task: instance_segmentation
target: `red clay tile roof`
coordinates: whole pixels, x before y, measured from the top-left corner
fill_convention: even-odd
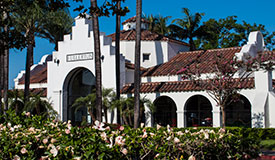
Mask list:
[[[31,69],[30,76],[30,83],[47,83],[47,63],[43,63],[45,64],[40,64],[36,66],[32,71]],[[19,84],[24,84],[25,82],[25,73],[19,80]]]
[[[183,45],[187,46],[191,46],[189,44],[181,41],[170,38],[166,36],[161,35],[157,33],[152,32],[148,30],[142,30],[141,33],[141,40],[144,41],[166,41]],[[136,38],[136,31],[134,30],[122,30],[120,33],[120,40],[134,41]],[[114,40],[115,42],[115,33],[108,35],[108,37],[111,37],[113,42]]]
[[[191,81],[175,81],[171,82],[153,82],[141,83],[140,90],[141,93],[145,93],[162,92],[175,92],[194,91],[201,91],[202,89]],[[236,86],[234,87],[245,89],[250,89],[254,88],[254,78],[249,78],[245,81],[242,81],[240,85],[240,79],[236,78],[233,87]],[[121,93],[123,94],[130,93],[134,93],[134,85],[132,82],[131,84],[127,84],[121,89]]]
[[[187,66],[188,65],[191,67],[195,65],[196,64],[192,64],[194,59],[199,59],[202,63],[200,64],[201,72],[202,73],[211,73],[211,68],[212,66],[210,65],[215,55],[219,54],[223,55],[225,59],[231,59],[234,57],[235,53],[239,52],[241,49],[241,47],[231,47],[233,48],[213,49],[204,51],[202,50],[196,51],[182,52],[174,57],[172,59],[165,63],[147,69],[142,75],[143,76],[160,76],[173,75],[177,75],[177,71]]]
[[[132,17],[128,19],[121,23],[124,25],[125,23],[132,22],[136,22],[136,16]],[[147,19],[141,18],[141,22],[148,23],[150,22],[146,20]]]

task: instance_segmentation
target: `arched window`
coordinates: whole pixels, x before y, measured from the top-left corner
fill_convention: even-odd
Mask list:
[[[177,110],[175,102],[169,97],[167,96],[160,96],[162,97],[158,97],[154,102],[154,104],[156,108],[156,110],[154,114],[154,122],[155,124],[159,124],[163,126],[165,126],[169,124],[170,126],[175,127],[177,126],[177,114],[176,112]]]
[[[248,99],[242,95],[237,95],[235,96],[230,98],[230,99],[228,102],[228,104],[225,109],[226,113],[226,126],[230,126],[247,127],[251,127],[251,105]]]
[[[195,95],[188,99],[185,106],[185,126],[188,127],[207,126],[212,126],[212,106],[210,102],[206,97],[199,95]]]

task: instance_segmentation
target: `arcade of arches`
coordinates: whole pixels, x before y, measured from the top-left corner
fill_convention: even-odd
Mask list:
[[[64,120],[71,120],[74,124],[78,125],[84,121],[89,123],[91,122],[91,118],[88,113],[87,108],[84,106],[76,110],[72,106],[76,99],[80,97],[84,97],[91,93],[92,90],[95,86],[95,77],[92,72],[85,68],[77,68],[70,72],[65,80],[63,89],[64,91],[63,97],[64,99],[63,116]],[[201,95],[194,95],[187,100],[184,106],[184,121],[185,127],[206,126],[213,126],[212,120],[213,118],[212,110],[213,108],[209,100],[205,97]],[[238,126],[251,127],[251,105],[247,98],[241,95],[239,101],[232,101],[226,108],[226,126]],[[164,126],[169,125],[173,127],[177,127],[177,108],[176,104],[173,99],[167,96],[159,96],[154,102],[155,107],[155,111],[152,118],[154,124],[159,124]]]
[[[209,126],[213,126],[213,121],[212,123],[213,116],[212,112],[213,108],[209,100],[205,97],[201,95],[194,95],[187,100],[184,107],[185,111],[184,121],[185,127]],[[240,94],[239,100],[231,102],[226,108],[226,126],[234,126],[251,127],[251,105],[247,98],[241,95]],[[177,107],[173,99],[167,96],[162,96],[157,98],[154,102],[156,108],[155,112],[153,116],[153,120],[154,124],[159,124],[164,126],[169,124],[170,126],[177,127]]]

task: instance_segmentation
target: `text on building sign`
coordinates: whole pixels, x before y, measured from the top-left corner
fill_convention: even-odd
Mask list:
[[[86,60],[93,60],[93,52],[89,52],[85,53],[80,53],[67,55],[67,62],[81,61]]]

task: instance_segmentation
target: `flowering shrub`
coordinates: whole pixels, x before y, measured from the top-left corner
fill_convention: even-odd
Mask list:
[[[70,122],[60,122],[53,120],[48,120],[40,121],[40,116],[32,116],[26,113],[19,117],[11,114],[1,118],[3,123],[0,124],[0,159],[67,159],[250,159],[258,156],[259,146],[256,138],[248,138],[243,136],[236,131],[231,133],[230,130],[218,129],[182,129],[158,126],[157,128],[142,127],[137,129],[133,129],[126,126],[121,126],[117,129],[112,129],[108,126],[102,123],[96,122],[94,126],[81,128],[72,126]],[[2,120],[8,117],[11,119]]]

